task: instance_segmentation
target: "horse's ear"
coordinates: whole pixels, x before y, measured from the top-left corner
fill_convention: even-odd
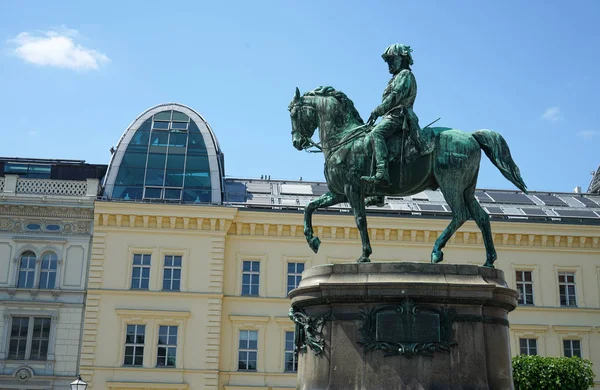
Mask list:
[[[296,87],[294,100],[296,101],[300,99],[300,92],[298,87]]]

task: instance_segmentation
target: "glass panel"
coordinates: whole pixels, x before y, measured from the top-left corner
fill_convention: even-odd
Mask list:
[[[203,188],[210,189],[211,185],[210,177],[208,172],[191,172],[186,168],[185,181],[185,188]]]
[[[174,256],[174,266],[180,267],[182,262],[182,256]]]
[[[165,186],[174,187],[183,187],[183,171],[181,170],[168,170],[166,171],[165,182]]]
[[[167,110],[169,111],[163,111],[158,113],[154,115],[154,120],[159,120],[170,121],[171,119],[171,110]]]
[[[169,126],[169,122],[165,122],[155,121],[153,124],[153,130],[168,130]]]
[[[11,174],[18,175],[24,177],[26,177],[28,172],[28,165],[26,164],[12,163],[5,163],[4,170],[5,174]]]
[[[250,261],[243,261],[243,271],[250,271],[251,263]]]
[[[132,168],[120,166],[119,173],[117,178],[115,182],[116,185],[127,186],[142,186],[144,182],[145,168]],[[113,192],[113,197],[115,197],[115,192]],[[132,193],[129,190],[128,193]]]
[[[180,153],[185,153],[185,149],[187,141],[187,134],[185,133],[177,133],[171,132],[170,135],[169,141],[169,145],[171,149],[175,149],[171,153],[175,152]]]
[[[177,170],[181,175],[183,172],[185,160],[185,156],[182,154],[169,154],[167,158],[167,169],[170,170]],[[171,151],[171,149],[168,150]]]
[[[121,167],[128,167],[141,168],[145,167],[146,163],[147,148],[143,152],[139,152],[127,151],[123,157],[121,164]]]
[[[188,128],[189,136],[189,148],[194,150],[198,153],[202,152],[206,152],[206,148],[203,137],[198,128],[193,121],[191,121]]]
[[[211,203],[211,192],[207,190],[188,189],[184,189],[183,199],[185,202],[204,203]]]
[[[164,176],[165,172],[164,169],[148,169],[146,173],[146,178],[145,183],[146,185],[159,186],[163,186],[164,182]]]
[[[134,135],[130,141],[129,145],[126,152],[135,152],[139,153],[146,152],[148,147],[150,136],[150,131],[146,131],[138,130]]]
[[[187,123],[183,122],[172,122],[171,127],[173,129],[182,130],[186,130],[188,125]]]
[[[178,111],[173,111],[172,118],[173,121],[180,121],[187,122],[189,119],[189,117],[185,114]]]
[[[166,153],[149,153],[148,156],[148,160],[147,167],[150,169],[161,169],[161,170],[165,168]]]
[[[175,189],[165,189],[165,192],[164,199],[177,200],[181,199],[181,190]]]
[[[254,262],[252,262],[252,266],[251,268],[253,272],[259,272],[260,270],[260,262],[256,261]]]
[[[170,135],[166,132],[157,131],[153,131],[151,135],[150,144],[152,146],[167,146],[168,142],[168,135]]]
[[[136,348],[135,365],[138,366],[142,366],[143,364],[143,347],[138,347]]]
[[[188,155],[186,165],[186,172],[209,172],[210,170],[209,161],[207,156]],[[189,155],[189,150],[188,153]]]
[[[31,178],[50,178],[51,170],[51,166],[47,165],[35,165],[31,164],[33,165],[29,165],[29,168],[27,176]]]

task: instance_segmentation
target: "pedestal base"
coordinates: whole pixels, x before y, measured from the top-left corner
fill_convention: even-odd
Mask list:
[[[397,389],[424,390],[445,389],[513,389],[509,335],[507,314],[516,307],[517,292],[508,288],[502,271],[467,265],[447,265],[419,263],[365,263],[316,266],[305,272],[299,287],[291,292],[292,306],[297,314],[297,341],[306,347],[299,354],[298,390]]]

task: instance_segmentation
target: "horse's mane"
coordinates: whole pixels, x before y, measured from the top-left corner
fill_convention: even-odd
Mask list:
[[[334,97],[341,104],[343,109],[356,120],[361,124],[364,124],[363,120],[354,105],[353,101],[344,93],[330,86],[319,86],[319,87],[307,92],[302,95],[305,96],[317,96]]]

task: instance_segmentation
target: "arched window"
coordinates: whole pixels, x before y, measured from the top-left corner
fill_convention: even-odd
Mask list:
[[[36,256],[32,251],[27,251],[22,254],[20,260],[18,281],[17,288],[32,288],[34,284],[35,274],[36,260]]]
[[[55,287],[57,266],[58,256],[54,253],[50,252],[45,254],[42,258],[42,262],[41,266],[39,288],[42,289],[52,289]]]
[[[156,113],[144,121],[135,132],[128,144],[121,161],[112,192],[112,199],[137,200],[161,200],[188,203],[210,203],[212,194],[211,172],[207,147],[200,129],[195,121],[186,114],[176,110],[167,110]]]

